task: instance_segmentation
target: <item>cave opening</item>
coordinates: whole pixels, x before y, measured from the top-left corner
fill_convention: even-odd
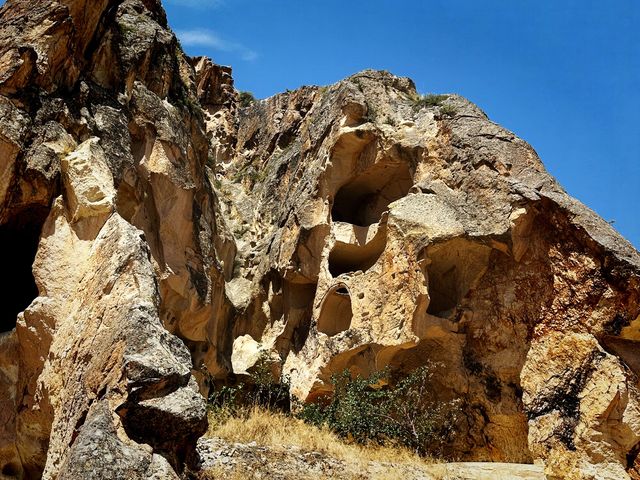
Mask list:
[[[388,163],[378,163],[342,186],[339,190],[334,199],[332,210],[332,220],[366,227],[379,222],[383,213],[388,210],[389,204],[406,196],[413,185],[412,175],[407,164],[403,163],[392,164]]]
[[[427,313],[442,318],[448,318],[453,310],[458,306],[487,270],[491,248],[462,238],[458,238],[427,248],[427,256],[430,260],[427,270],[429,298],[430,297]]]
[[[9,275],[1,294],[3,308],[0,314],[0,333],[11,331],[15,328],[18,314],[26,309],[38,295],[38,289],[32,271],[32,267],[37,251],[41,229],[46,213],[39,210],[29,209],[22,212],[0,226],[0,251],[4,252],[4,266]]]
[[[1,471],[2,475],[6,476],[7,477],[19,477],[21,472],[20,468],[17,464],[13,463],[9,463],[5,465],[4,465]]]
[[[324,333],[329,336],[333,336],[350,328],[351,322],[353,315],[350,295],[347,289],[344,285],[339,285],[327,293],[323,302],[317,325],[318,331]]]
[[[385,249],[386,245],[386,229],[380,229],[378,234],[370,241],[363,245],[355,243],[344,243],[337,240],[329,255],[328,262],[329,271],[334,278],[344,274],[359,271],[365,272],[375,265]]]

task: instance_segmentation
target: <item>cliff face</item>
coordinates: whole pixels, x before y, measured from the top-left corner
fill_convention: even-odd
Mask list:
[[[245,369],[250,353],[262,348],[279,353],[296,395],[309,401],[325,392],[331,374],[347,368],[364,375],[387,366],[400,373],[431,359],[444,366],[436,377],[442,399],[463,398],[465,418],[452,452],[467,459],[518,462],[544,459],[549,472],[563,478],[626,478],[625,468],[635,473],[635,447],[640,439],[634,346],[639,312],[638,253],[614,232],[609,225],[565,193],[545,171],[533,148],[488,120],[478,108],[458,96],[449,96],[441,106],[421,108],[411,81],[368,70],[326,89],[309,88],[270,98],[240,112],[236,158],[218,166],[223,213],[239,242],[234,279],[226,285],[238,312],[232,356],[235,370]]]
[[[0,478],[176,478],[186,465],[197,466],[196,440],[207,429],[204,396],[216,381],[247,372],[265,352],[290,378],[294,395],[308,402],[328,391],[331,374],[346,369],[364,375],[388,366],[397,376],[431,360],[441,365],[434,380],[443,399],[462,398],[465,416],[449,452],[464,459],[518,462],[543,461],[549,474],[561,478],[637,478],[640,474],[640,394],[637,387],[640,310],[640,255],[604,221],[564,192],[547,172],[531,147],[491,121],[475,106],[455,94],[431,103],[421,100],[410,80],[367,70],[327,88],[306,87],[240,108],[229,69],[184,55],[157,0],[9,0],[0,13],[0,247],[11,270],[0,325]]]
[[[204,115],[197,105],[193,70],[168,27],[162,7],[155,1],[93,2],[71,1],[11,1],[0,10],[0,101],[2,105],[2,161],[1,206],[2,238],[21,248],[5,252],[18,281],[10,287],[9,303],[16,292],[22,296],[14,311],[3,311],[3,343],[13,350],[3,351],[3,391],[2,472],[8,477],[49,478],[168,478],[190,458],[196,440],[207,428],[205,404],[192,374],[189,348],[166,330],[207,333],[214,339],[209,355],[216,356],[215,323],[224,310],[223,275],[213,250],[224,243],[225,233],[217,231],[214,194],[206,174],[209,144]]]

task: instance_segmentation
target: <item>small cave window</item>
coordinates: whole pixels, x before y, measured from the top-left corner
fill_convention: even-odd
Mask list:
[[[331,290],[326,296],[322,304],[320,315],[318,321],[318,330],[330,336],[333,336],[350,328],[352,317],[353,317],[351,299],[349,293],[346,287],[342,285]]]
[[[460,295],[457,288],[457,277],[458,275],[457,266],[453,265],[445,271],[434,272],[430,273],[430,283],[429,290],[430,300],[427,312],[432,315],[446,317],[451,310],[456,307]]]
[[[10,331],[16,326],[17,315],[28,307],[33,300],[38,296],[38,290],[32,272],[32,266],[36,255],[43,218],[41,214],[26,211],[22,213],[7,223],[0,226],[0,250],[5,254],[4,264],[7,274],[7,281],[2,289],[2,313],[0,313],[0,333]]]
[[[6,463],[8,464],[4,465],[1,471],[2,475],[6,476],[7,477],[19,477],[21,473],[21,469],[17,464],[13,463]]]
[[[332,209],[332,220],[362,226],[368,226],[379,222],[382,215],[391,203],[406,196],[413,185],[412,175],[407,164],[387,164],[377,164],[367,170],[341,187],[335,196]]]
[[[329,271],[334,278],[342,274],[360,271],[365,272],[373,266],[378,260],[384,251],[386,246],[386,230],[379,232],[373,239],[364,245],[352,244],[336,242],[329,256],[328,263]]]

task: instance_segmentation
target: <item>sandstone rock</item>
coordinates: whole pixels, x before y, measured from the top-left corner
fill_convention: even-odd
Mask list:
[[[1,187],[2,238],[24,237],[32,249],[15,259],[17,272],[30,272],[34,254],[33,277],[15,288],[29,292],[37,287],[17,318],[2,320],[3,331],[15,326],[13,333],[2,333],[12,347],[3,352],[2,367],[3,402],[10,406],[0,439],[0,470],[13,478],[174,478],[193,454],[196,439],[206,430],[206,411],[193,377],[191,355],[184,343],[165,329],[181,330],[180,320],[204,311],[199,340],[204,342],[215,311],[222,309],[226,299],[213,291],[224,280],[213,248],[216,227],[214,198],[205,167],[208,145],[189,64],[180,51],[159,3],[132,0],[115,3],[11,1],[1,8],[1,54],[2,155]],[[40,93],[40,102],[32,101],[32,91]]]
[[[113,183],[113,177],[104,157],[104,153],[99,145],[97,137],[86,141],[79,146],[77,150],[64,157],[61,163],[61,170],[64,177],[67,197],[73,220],[109,214],[113,210],[115,197],[115,189]]]
[[[422,106],[411,80],[368,70],[328,87],[305,87],[240,108],[229,68],[183,54],[158,1],[10,0],[0,9],[0,246],[11,256],[12,277],[0,322],[0,472],[7,478],[175,478],[195,457],[196,440],[207,429],[203,395],[218,383],[248,372],[264,357],[291,379],[292,393],[306,402],[331,391],[330,375],[344,369],[365,375],[385,367],[398,376],[430,360],[444,366],[433,378],[441,399],[462,398],[465,415],[447,452],[462,460],[544,463],[549,478],[634,478],[640,475],[640,398],[637,385],[640,314],[640,254],[599,217],[565,193],[547,172],[532,147],[489,120],[480,109],[457,95],[448,95],[441,106]]]
[[[18,476],[22,470],[22,465],[16,446],[16,429],[17,401],[18,393],[16,388],[19,371],[15,360],[18,355],[18,344],[16,335],[14,331],[6,333],[0,333],[0,423],[3,427],[0,433],[0,459],[2,459],[2,476]]]
[[[509,132],[490,122],[477,107],[452,94],[444,102],[457,111],[453,116],[441,116],[439,107],[417,108],[414,84],[383,72],[366,71],[328,88],[307,88],[267,99],[240,111],[236,157],[221,172],[223,211],[237,239],[239,264],[232,280],[252,278],[252,301],[240,311],[234,339],[252,338],[256,345],[247,350],[248,340],[234,342],[234,364],[245,370],[252,351],[269,348],[281,355],[295,395],[310,401],[330,390],[329,376],[346,368],[365,375],[388,365],[398,375],[430,359],[445,365],[435,378],[443,399],[458,397],[464,400],[466,416],[457,441],[450,445],[450,453],[466,459],[521,462],[546,461],[548,475],[588,478],[606,475],[622,478],[635,470],[627,458],[635,458],[638,418],[634,374],[624,365],[635,366],[633,322],[640,312],[638,284],[640,257],[608,224],[568,196],[546,172],[532,148]],[[560,343],[557,352],[541,348],[555,336],[588,335],[597,354],[578,361],[572,343]],[[585,379],[569,388],[548,378]],[[573,408],[562,406],[572,388]],[[625,344],[613,340],[626,331]],[[548,366],[553,357],[557,370]]]
[[[128,445],[118,437],[112,416],[107,404],[97,403],[91,409],[88,417],[71,449],[67,462],[63,466],[58,478],[63,479],[146,479],[175,479],[179,478],[162,457],[152,453],[151,449],[145,450],[138,447]]]

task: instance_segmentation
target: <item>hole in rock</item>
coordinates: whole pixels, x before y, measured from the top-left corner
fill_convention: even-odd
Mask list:
[[[474,286],[475,284],[484,274],[488,266],[491,248],[463,239],[456,239],[427,248],[427,256],[431,259],[431,263],[427,266],[428,286],[430,300],[427,311],[429,314],[446,318]]]
[[[639,349],[640,343],[636,340],[621,338],[610,335],[608,335],[602,338],[602,346],[610,353],[614,354],[625,362],[625,363],[636,375],[640,374],[640,351]]]
[[[329,256],[328,263],[329,271],[334,278],[345,273],[360,271],[365,272],[373,266],[378,260],[384,251],[386,246],[386,233],[380,230],[373,239],[364,245],[348,243],[337,241],[334,246]]]
[[[296,354],[302,349],[307,340],[311,324],[313,304],[317,288],[317,284],[296,283],[285,280],[283,283],[283,310],[285,321],[285,327],[284,331],[278,338],[276,345],[280,354],[285,358],[292,349]]]
[[[19,466],[13,463],[8,463],[3,467],[1,472],[3,476],[14,477],[18,477],[20,474],[20,470]]]
[[[351,299],[346,287],[341,285],[329,291],[323,300],[320,315],[318,321],[318,330],[323,333],[332,336],[349,329],[353,315],[352,310]]]
[[[408,165],[403,163],[393,164],[388,163],[384,164],[378,163],[341,187],[335,197],[332,209],[332,220],[362,226],[368,226],[378,222],[384,212],[388,210],[389,204],[407,195],[414,182]]]
[[[0,315],[0,332],[11,331],[16,325],[18,313],[22,312],[38,295],[38,290],[33,276],[32,269],[38,246],[41,227],[46,214],[38,209],[31,209],[23,211],[8,222],[0,226],[0,249],[3,253],[5,270],[8,274],[7,279],[1,291],[0,298],[3,306]]]

